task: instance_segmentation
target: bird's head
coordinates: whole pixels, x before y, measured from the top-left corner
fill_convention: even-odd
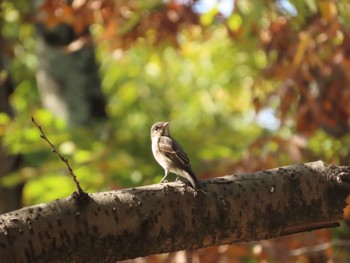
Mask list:
[[[151,137],[168,136],[170,135],[168,124],[169,126],[170,122],[158,122],[154,124],[153,125],[151,129]]]

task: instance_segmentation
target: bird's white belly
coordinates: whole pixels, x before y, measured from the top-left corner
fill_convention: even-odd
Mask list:
[[[152,151],[155,158],[158,163],[162,166],[164,170],[169,171],[170,171],[172,164],[171,166],[171,161],[159,151],[158,142],[156,141],[154,142],[152,142]]]

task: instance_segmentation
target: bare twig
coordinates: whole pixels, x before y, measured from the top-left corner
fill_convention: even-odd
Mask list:
[[[78,190],[78,195],[83,195],[85,196],[86,194],[82,189],[78,180],[74,172],[69,163],[69,160],[61,155],[54,145],[49,140],[44,133],[44,132],[41,126],[35,121],[34,117],[32,117],[32,122],[36,125],[39,130],[41,134],[40,137],[46,141],[49,144],[51,148],[53,153],[54,153],[64,162],[68,169],[70,174],[76,185]]]

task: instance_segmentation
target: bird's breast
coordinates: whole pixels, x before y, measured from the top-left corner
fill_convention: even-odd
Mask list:
[[[159,141],[155,140],[153,141],[152,142],[152,150],[154,157],[159,164],[166,170],[170,170],[169,169],[171,166],[171,162],[159,149],[158,142]]]

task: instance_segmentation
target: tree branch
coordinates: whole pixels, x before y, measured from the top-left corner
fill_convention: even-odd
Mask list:
[[[87,193],[85,193],[81,187],[79,182],[74,172],[69,163],[69,160],[61,155],[54,145],[51,142],[46,136],[42,128],[36,121],[33,116],[31,119],[34,124],[39,130],[41,134],[40,137],[47,142],[50,146],[53,153],[55,153],[66,166],[73,180],[76,185],[78,191],[76,193],[75,191],[74,197],[78,199],[84,199],[87,197]]]
[[[253,173],[227,176],[201,182],[207,193],[194,196],[189,186],[179,183],[168,183],[94,194],[89,194],[88,202],[77,202],[71,197],[54,201],[50,203],[28,207],[0,216],[0,258],[7,262],[107,262],[185,249],[196,249],[209,246],[264,239],[326,227],[333,227],[338,225],[346,205],[345,199],[350,192],[350,167],[329,165],[319,162],[294,165]]]

